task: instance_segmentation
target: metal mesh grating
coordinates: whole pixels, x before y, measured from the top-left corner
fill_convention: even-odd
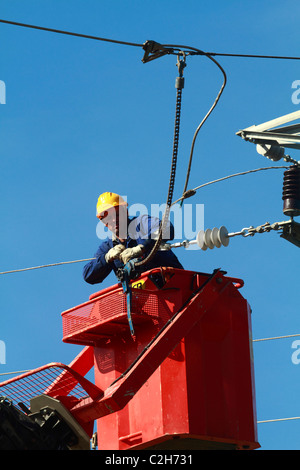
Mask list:
[[[4,382],[0,384],[0,396],[4,396],[12,400],[17,407],[20,402],[24,404],[27,408],[30,408],[30,399],[42,394],[46,394],[52,397],[66,396],[71,395],[76,400],[80,400],[89,396],[87,392],[78,381],[69,368],[61,364],[54,364],[41,367],[30,372]]]
[[[113,325],[120,324],[127,321],[127,310],[126,297],[121,289],[120,289],[98,297],[93,300],[62,313],[63,323],[63,334],[64,338],[73,336],[83,331],[91,330],[97,326],[106,325],[110,323]],[[178,296],[176,291],[169,292],[161,291],[149,291],[138,289],[132,289],[132,307],[131,312],[133,321],[138,320],[150,318],[156,320],[159,318],[167,321],[170,317]]]

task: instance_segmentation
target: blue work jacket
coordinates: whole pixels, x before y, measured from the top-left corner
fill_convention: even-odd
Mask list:
[[[109,237],[102,242],[94,256],[96,258],[85,265],[83,269],[83,277],[86,282],[90,284],[95,284],[100,283],[113,271],[117,273],[118,268],[123,266],[122,262],[118,259],[110,263],[106,263],[105,256],[110,249],[117,244],[122,243],[117,239]],[[129,218],[128,222],[135,227],[134,237],[128,236],[124,243],[126,249],[142,244],[145,248],[145,257],[149,254],[156,241],[151,235],[155,234],[159,229],[160,220],[157,218],[146,215],[140,215],[140,216]],[[140,273],[157,267],[173,267],[183,269],[183,267],[175,255],[170,249],[163,251],[157,251],[154,257],[147,264],[140,266]],[[166,241],[174,239],[174,226],[169,222],[169,237],[161,241]]]

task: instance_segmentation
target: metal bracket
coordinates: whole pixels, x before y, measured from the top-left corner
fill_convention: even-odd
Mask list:
[[[136,277],[135,264],[138,260],[136,259],[131,259],[123,268],[119,268],[117,275],[118,278],[122,284],[124,294],[126,294],[127,312],[127,316],[131,334],[133,336],[135,336],[135,333],[132,320],[131,313],[132,293],[130,284],[130,280],[135,277]]]
[[[272,120],[258,125],[253,125],[237,132],[236,134],[244,139],[244,140],[252,142],[256,144],[266,144],[295,149],[300,149],[300,123],[290,125],[281,127],[284,124],[300,119],[300,110],[295,112],[291,113]]]
[[[70,410],[75,419],[81,422],[89,422],[120,410],[125,407],[141,387],[149,378],[177,345],[202,318],[205,315],[215,306],[232,281],[224,278],[221,271],[217,269],[213,273],[191,296],[189,300],[179,309],[144,350],[142,354],[136,359],[124,375],[122,375],[105,390],[105,396],[98,400],[86,399],[83,403],[79,403]]]
[[[298,247],[300,247],[300,224],[295,222],[296,221],[291,221],[291,223],[283,228],[282,235],[281,233],[280,237],[283,238],[292,243]]]
[[[145,52],[142,60],[143,64],[158,58],[164,56],[164,55],[173,53],[173,49],[171,48],[166,48],[159,43],[156,42],[152,40],[148,40],[143,44],[143,48]]]

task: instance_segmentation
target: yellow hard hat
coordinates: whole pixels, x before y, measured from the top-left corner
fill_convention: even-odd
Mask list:
[[[101,194],[98,199],[96,208],[97,212],[97,217],[99,218],[103,212],[107,211],[112,208],[114,207],[121,206],[125,206],[129,205],[127,203],[122,197],[115,193],[110,192],[106,192],[102,194]]]

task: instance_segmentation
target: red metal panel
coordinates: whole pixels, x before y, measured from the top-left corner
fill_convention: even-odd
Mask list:
[[[88,428],[97,419],[99,449],[184,448],[259,448],[257,440],[253,359],[251,340],[251,318],[249,306],[238,290],[243,285],[243,281],[226,277],[219,270],[211,275],[175,269],[164,268],[144,273],[138,281],[141,289],[133,288],[133,319],[136,337],[130,336],[124,300],[119,284],[92,295],[89,301],[63,313],[64,341],[88,345],[69,366],[53,364],[27,374],[20,378],[27,380],[29,389],[26,396],[34,396],[35,377],[47,367],[51,370],[58,366],[61,372],[53,378],[49,372],[42,384],[42,392],[59,398],[83,427]],[[83,377],[94,363],[95,372],[95,386]],[[76,396],[75,390],[79,384],[89,394]]]
[[[242,281],[226,278],[220,273],[195,301],[185,314],[177,317],[178,324],[167,327],[165,336],[152,343],[147,358],[136,364],[127,376],[109,387],[110,383],[121,374],[155,335],[155,328],[149,324],[140,325],[137,344],[133,341],[129,334],[107,341],[95,348],[95,379],[98,386],[106,390],[104,398],[97,403],[87,400],[72,409],[74,415],[81,419],[98,419],[98,430],[99,448],[110,449],[147,448],[153,445],[164,445],[169,448],[171,440],[176,437],[200,447],[213,445],[253,448],[260,447],[257,442],[253,366],[250,343],[251,329],[249,306],[236,287],[242,287]],[[180,286],[181,302],[186,300],[193,290],[210,277],[199,273],[177,272],[165,286],[175,293]],[[178,298],[173,303],[173,314],[178,307]]]
[[[24,404],[29,410],[30,406],[30,400],[38,395],[45,394],[55,398],[59,399],[69,408],[87,397],[91,397],[97,399],[104,395],[101,390],[70,367],[60,363],[51,363],[37,368],[1,383],[0,386],[0,392],[14,401],[16,405],[20,402]]]

